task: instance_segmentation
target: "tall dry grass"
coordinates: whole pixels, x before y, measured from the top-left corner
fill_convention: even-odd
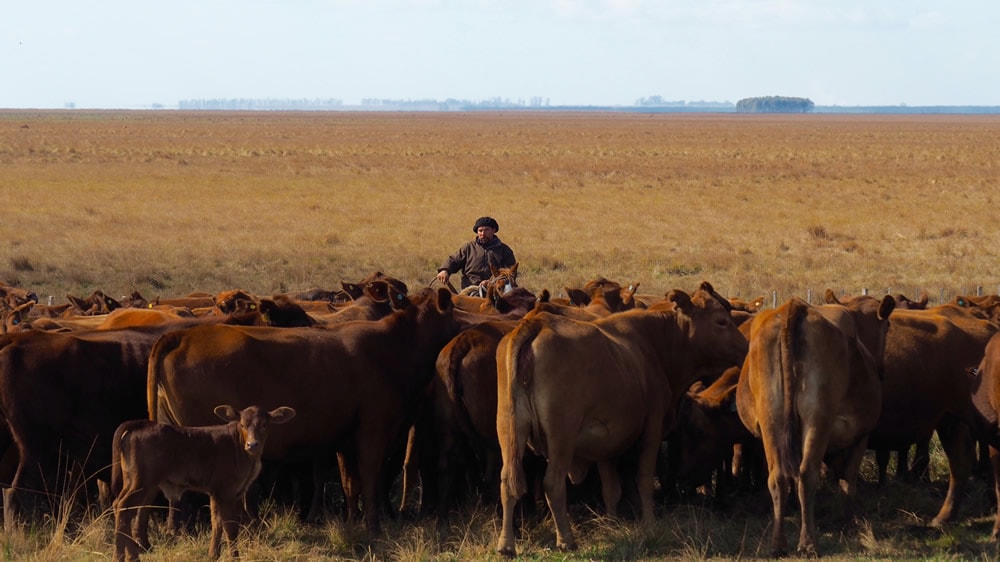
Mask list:
[[[471,223],[483,213],[498,217],[502,237],[518,253],[523,286],[556,290],[602,275],[616,280],[640,282],[642,291],[661,294],[674,287],[692,289],[705,278],[730,295],[755,296],[777,290],[779,298],[832,288],[855,294],[863,288],[950,295],[982,286],[994,293],[998,280],[993,270],[1000,234],[992,225],[1000,156],[1000,116],[793,116],[547,113],[247,113],[0,111],[0,178],[6,203],[0,211],[0,279],[60,297],[100,289],[110,294],[176,295],[241,287],[263,294],[316,286],[331,287],[381,269],[416,286],[428,284],[438,264],[472,234]]]

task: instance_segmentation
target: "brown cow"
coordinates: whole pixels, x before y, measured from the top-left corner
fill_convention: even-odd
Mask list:
[[[583,288],[565,288],[571,304],[581,307],[597,315],[604,316],[613,312],[634,309],[636,305],[635,294],[638,289],[639,283],[633,283],[626,287],[602,277],[586,282]]]
[[[148,527],[149,508],[159,491],[176,501],[184,491],[193,490],[208,494],[211,498],[211,539],[209,557],[217,560],[221,551],[221,537],[224,529],[231,557],[238,557],[236,540],[247,489],[256,480],[261,468],[261,456],[270,425],[287,423],[297,414],[293,408],[281,407],[268,412],[254,405],[238,412],[230,405],[219,405],[213,411],[227,425],[200,427],[181,427],[144,420],[133,420],[122,423],[114,433],[112,463],[112,492],[117,495],[113,506],[115,517],[115,560],[139,560],[139,545],[149,550]]]
[[[927,471],[929,459],[929,449],[930,439],[917,443],[913,465],[911,468],[908,461],[909,445],[895,451],[896,455],[896,478],[907,479],[911,478],[924,479],[928,477]],[[918,300],[910,299],[900,292],[892,296],[896,302],[895,310],[925,310],[929,301],[927,291],[922,291]],[[870,305],[879,301],[870,295],[848,296],[835,297],[831,290],[826,293],[827,304],[843,304],[849,306],[864,301]],[[886,481],[891,451],[879,448],[876,452],[876,462],[878,469],[878,485],[883,485]]]
[[[30,312],[35,303],[34,301],[29,301],[11,309],[0,311],[0,315],[2,315],[2,326],[0,326],[0,333],[4,333],[20,331],[23,329],[23,325],[28,321]]]
[[[341,283],[344,293],[352,299],[359,299],[364,293],[364,287],[369,283],[373,281],[383,281],[388,282],[391,286],[393,291],[404,295],[408,295],[408,288],[406,284],[400,280],[387,275],[380,271],[376,271],[355,283],[351,283],[342,281]]]
[[[1000,334],[996,334],[988,341],[983,358],[971,374],[972,382],[971,391],[975,411],[973,429],[976,436],[986,441],[989,445],[989,452],[992,465],[993,478],[996,497],[1000,500]],[[991,535],[992,540],[1000,539],[1000,501],[998,501],[995,521]]]
[[[594,462],[598,466],[605,506],[613,517],[622,491],[615,463],[628,448],[639,446],[637,477],[643,522],[652,522],[655,463],[664,429],[671,422],[677,402],[703,366],[717,363],[740,364],[747,350],[747,342],[707,282],[692,295],[675,289],[667,297],[676,304],[672,311],[633,310],[587,323],[545,313],[526,316],[516,329],[502,339],[497,351],[498,377],[497,429],[503,460],[500,483],[504,525],[498,541],[498,552],[511,556],[515,555],[514,506],[526,490],[522,461],[526,445],[549,460],[544,479],[545,494],[556,522],[557,548],[575,549],[566,506],[566,477],[580,483]]]
[[[414,297],[411,304],[378,321],[347,322],[322,328],[265,328],[206,326],[163,335],[151,353],[147,386],[150,419],[182,425],[206,425],[213,404],[228,403],[236,405],[259,404],[266,408],[284,404],[297,409],[300,422],[274,430],[264,455],[265,460],[311,459],[337,451],[343,459],[342,477],[352,517],[360,494],[364,499],[364,517],[370,532],[378,532],[383,493],[379,476],[389,452],[404,441],[422,391],[430,380],[438,352],[458,332],[449,291],[443,289]]]
[[[879,423],[869,436],[869,448],[895,450],[929,440],[936,431],[947,458],[950,472],[948,492],[941,508],[930,524],[937,527],[956,516],[962,490],[972,471],[974,448],[969,425],[972,415],[970,381],[964,369],[981,361],[988,341],[998,329],[991,322],[977,318],[967,311],[953,305],[941,305],[927,310],[898,310],[893,313],[886,343],[882,412]]]
[[[889,316],[895,304],[893,297],[885,297],[873,313],[853,313],[842,305],[813,306],[796,297],[778,308],[758,313],[751,324],[750,347],[737,388],[737,408],[744,425],[762,441],[768,468],[768,487],[772,497],[774,516],[771,545],[773,556],[784,555],[787,543],[783,528],[783,518],[789,485],[796,485],[801,514],[801,530],[797,549],[800,554],[816,555],[815,495],[824,458],[839,455],[841,489],[849,499],[853,496],[857,476],[867,443],[867,435],[877,424],[881,399],[880,369]]]
[[[60,493],[74,483],[66,483],[66,470],[72,470],[79,476],[99,475],[106,482],[109,478],[107,470],[111,452],[111,438],[116,427],[123,421],[145,417],[145,377],[149,352],[162,329],[141,329],[63,334],[40,331],[28,331],[0,336],[0,412],[7,424],[18,449],[19,463],[10,488],[4,491],[5,526],[10,529],[21,510],[35,513],[39,494]]]
[[[64,313],[64,317],[68,314],[90,316],[107,314],[116,309],[122,308],[121,303],[99,290],[95,290],[91,295],[85,298],[77,297],[73,295],[67,294],[66,297],[73,306],[74,311]]]
[[[62,491],[66,486],[66,470],[87,478],[95,474],[103,481],[109,480],[108,463],[114,429],[123,421],[147,417],[146,384],[148,359],[154,343],[163,333],[197,324],[259,322],[260,313],[184,319],[162,325],[113,330],[93,330],[69,333],[55,333],[33,330],[0,336],[0,414],[6,422],[19,450],[19,463],[11,488],[4,492],[5,524],[11,525],[23,507],[34,514],[37,495]]]

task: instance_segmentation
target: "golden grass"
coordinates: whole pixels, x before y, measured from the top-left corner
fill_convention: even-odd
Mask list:
[[[0,212],[0,280],[48,295],[140,292],[149,298],[240,287],[262,294],[317,286],[330,288],[380,269],[417,287],[428,284],[440,262],[469,237],[474,218],[489,213],[501,223],[500,235],[518,253],[522,286],[559,291],[600,275],[624,282],[641,282],[641,292],[659,294],[676,287],[692,291],[704,278],[728,295],[819,295],[823,290],[929,292],[933,301],[982,287],[995,293],[1000,229],[993,228],[1000,161],[1000,116],[664,115],[502,112],[461,114],[0,111],[0,182],[5,203]],[[745,503],[720,512],[696,505],[667,508],[651,529],[581,511],[572,514],[582,551],[570,554],[553,553],[553,526],[548,518],[524,525],[518,547],[525,558],[537,560],[759,558],[767,553],[769,509]],[[923,528],[943,500],[945,475],[938,459],[931,487],[891,483],[885,490],[863,487],[858,520],[841,526],[820,515],[820,549],[828,559],[994,559],[998,550],[987,541],[993,518],[989,487],[974,481],[960,522],[940,531]],[[373,539],[340,521],[316,527],[301,525],[292,515],[273,508],[241,535],[241,553],[249,560],[492,560],[499,524],[492,506],[480,506],[456,518],[445,537],[439,537],[433,521],[388,521],[384,535]],[[106,512],[69,527],[65,517],[0,535],[0,558],[24,560],[103,560],[110,556],[112,519]],[[208,533],[172,539],[153,532],[154,549],[144,560],[202,559],[208,550]],[[793,544],[798,517],[785,521]]]
[[[1000,116],[795,116],[548,113],[291,113],[0,111],[0,163],[6,203],[0,213],[0,278],[57,297],[100,289],[114,296],[138,290],[147,297],[242,287],[261,294],[318,286],[330,288],[380,269],[417,287],[429,283],[437,265],[471,235],[471,223],[483,213],[498,217],[501,237],[514,248],[521,263],[521,284],[535,290],[577,285],[599,275],[641,284],[644,292],[660,294],[672,288],[693,289],[704,278],[728,295],[804,295],[810,290],[930,292],[932,300],[983,287],[993,293],[1000,232],[992,226],[1000,153]]]

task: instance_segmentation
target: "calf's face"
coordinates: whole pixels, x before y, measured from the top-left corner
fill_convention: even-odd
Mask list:
[[[296,413],[294,409],[289,407],[280,407],[268,412],[257,406],[250,406],[238,412],[231,405],[219,405],[214,410],[217,416],[228,422],[238,421],[241,437],[245,450],[253,454],[261,454],[270,425],[284,423],[292,419]]]

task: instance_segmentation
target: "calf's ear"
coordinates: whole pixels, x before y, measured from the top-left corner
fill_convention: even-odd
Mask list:
[[[293,408],[284,406],[275,409],[269,412],[269,415],[273,424],[281,424],[289,421],[295,417],[296,412]]]
[[[227,404],[217,406],[213,409],[216,415],[223,420],[229,422],[239,420],[241,415],[231,406]]]

